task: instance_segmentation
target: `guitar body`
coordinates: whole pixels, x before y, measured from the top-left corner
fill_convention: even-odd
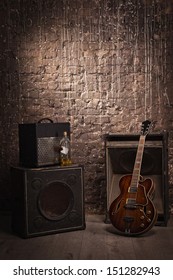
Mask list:
[[[142,180],[141,175],[138,185],[135,190],[131,188],[132,175],[124,175],[120,180],[119,184],[120,190],[120,195],[110,204],[109,214],[111,222],[116,229],[120,232],[126,235],[131,235],[135,236],[147,232],[154,225],[157,219],[157,212],[152,200],[154,189],[153,181],[149,178]]]

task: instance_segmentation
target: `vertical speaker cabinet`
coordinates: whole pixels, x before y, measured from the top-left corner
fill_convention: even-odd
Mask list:
[[[141,175],[145,178],[149,177],[153,180],[155,187],[155,192],[154,196],[153,201],[158,213],[158,219],[156,225],[161,225],[166,226],[169,217],[168,184],[168,167],[167,144],[168,134],[165,130],[162,134],[148,134],[146,138],[141,169]],[[105,223],[110,223],[108,215],[110,205],[115,198],[120,194],[119,183],[121,177],[127,174],[132,174],[133,169],[140,135],[134,134],[136,135],[109,134],[105,136],[106,168],[106,174],[107,196],[107,211]]]
[[[12,230],[24,238],[35,236],[77,230],[85,229],[84,198],[83,170],[83,166],[72,166],[70,167],[58,167],[36,168],[30,169],[18,167],[11,167],[11,178],[13,193]]]

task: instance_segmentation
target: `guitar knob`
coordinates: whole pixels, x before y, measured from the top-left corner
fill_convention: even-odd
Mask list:
[[[144,227],[144,223],[143,223],[139,226],[143,228]]]
[[[151,214],[151,211],[149,210],[148,209],[147,214]]]
[[[144,216],[141,216],[140,219],[143,220],[144,220]]]
[[[147,222],[151,222],[151,219],[149,218],[148,217]]]

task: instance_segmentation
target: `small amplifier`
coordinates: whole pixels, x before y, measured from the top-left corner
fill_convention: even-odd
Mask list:
[[[31,123],[19,124],[18,130],[19,132],[19,162],[20,166],[29,167],[37,167],[55,165],[59,164],[59,157],[60,141],[63,136],[64,131],[67,131],[68,138],[70,138],[70,122],[58,123],[53,123],[53,121],[49,119],[45,118],[46,119],[42,119],[37,123]]]

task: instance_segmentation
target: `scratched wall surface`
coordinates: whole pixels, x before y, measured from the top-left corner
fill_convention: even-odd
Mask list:
[[[11,201],[10,192],[9,165],[18,163],[18,123],[35,122],[44,117],[49,117],[55,121],[71,121],[72,156],[74,162],[84,164],[85,168],[85,192],[86,208],[92,212],[102,212],[105,208],[106,198],[104,144],[102,136],[106,133],[134,133],[139,132],[141,123],[144,119],[152,119],[156,122],[153,132],[169,131],[169,171],[170,197],[173,201],[172,191],[173,187],[173,95],[172,91],[173,87],[173,1],[151,0],[86,0],[1,0],[0,5],[0,77],[1,92],[0,101],[0,149],[1,153],[0,164],[0,178],[1,208],[10,208]]]

